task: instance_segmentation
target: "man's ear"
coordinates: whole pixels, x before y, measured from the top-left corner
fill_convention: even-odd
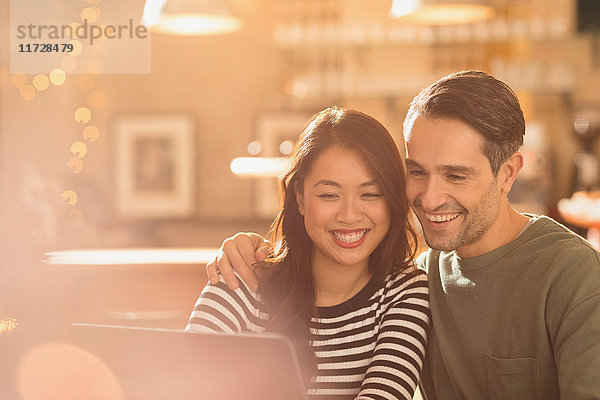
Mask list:
[[[521,152],[515,152],[502,164],[498,173],[498,177],[501,188],[504,193],[508,194],[512,188],[512,186],[517,177],[518,174],[524,165],[524,158]]]
[[[301,182],[295,182],[294,187],[299,213],[304,216],[304,200],[302,184]]]

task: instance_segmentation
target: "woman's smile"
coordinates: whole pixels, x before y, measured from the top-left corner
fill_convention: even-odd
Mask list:
[[[360,246],[364,242],[369,231],[368,229],[357,229],[351,230],[343,229],[345,230],[339,229],[341,230],[334,230],[330,231],[333,237],[335,243],[344,248],[352,248]]]

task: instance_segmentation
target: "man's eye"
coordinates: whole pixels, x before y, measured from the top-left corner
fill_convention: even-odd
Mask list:
[[[448,179],[454,182],[461,182],[466,180],[467,179],[465,176],[453,174],[449,174],[451,175],[448,175]]]
[[[420,170],[410,170],[408,174],[414,177],[421,177],[425,175],[424,171]]]

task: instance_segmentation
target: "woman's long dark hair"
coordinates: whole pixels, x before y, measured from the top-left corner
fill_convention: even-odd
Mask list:
[[[305,229],[303,216],[299,213],[295,189],[296,185],[301,185],[315,161],[326,149],[336,146],[356,152],[371,169],[390,208],[391,221],[388,233],[369,257],[369,266],[374,278],[382,282],[389,273],[402,271],[410,266],[415,255],[417,240],[408,218],[409,206],[405,193],[405,177],[403,163],[396,145],[386,128],[375,119],[359,111],[330,107],[313,116],[300,137],[292,154],[292,161],[280,184],[283,206],[271,227],[271,240],[274,245],[274,252],[269,258],[259,285],[258,292],[270,316],[267,330],[284,334],[294,342],[305,377],[308,381],[315,374],[316,360],[310,344],[309,320],[316,315],[315,299],[316,295],[311,266],[313,251],[313,244]]]

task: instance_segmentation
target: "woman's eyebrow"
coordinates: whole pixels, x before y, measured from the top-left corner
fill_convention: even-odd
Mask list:
[[[313,188],[319,185],[323,185],[332,186],[336,187],[341,188],[341,184],[331,180],[326,180],[322,179],[324,180],[320,180],[313,185]]]
[[[370,186],[376,186],[378,185],[378,181],[376,179],[372,179],[372,180],[362,183],[359,187]]]
[[[313,188],[319,185],[322,185],[333,186],[337,188],[341,188],[343,186],[339,183],[331,180],[322,179],[324,180],[320,180],[313,185]],[[378,181],[376,179],[372,179],[372,180],[367,181],[359,185],[359,187],[369,186],[373,186],[378,185]]]

